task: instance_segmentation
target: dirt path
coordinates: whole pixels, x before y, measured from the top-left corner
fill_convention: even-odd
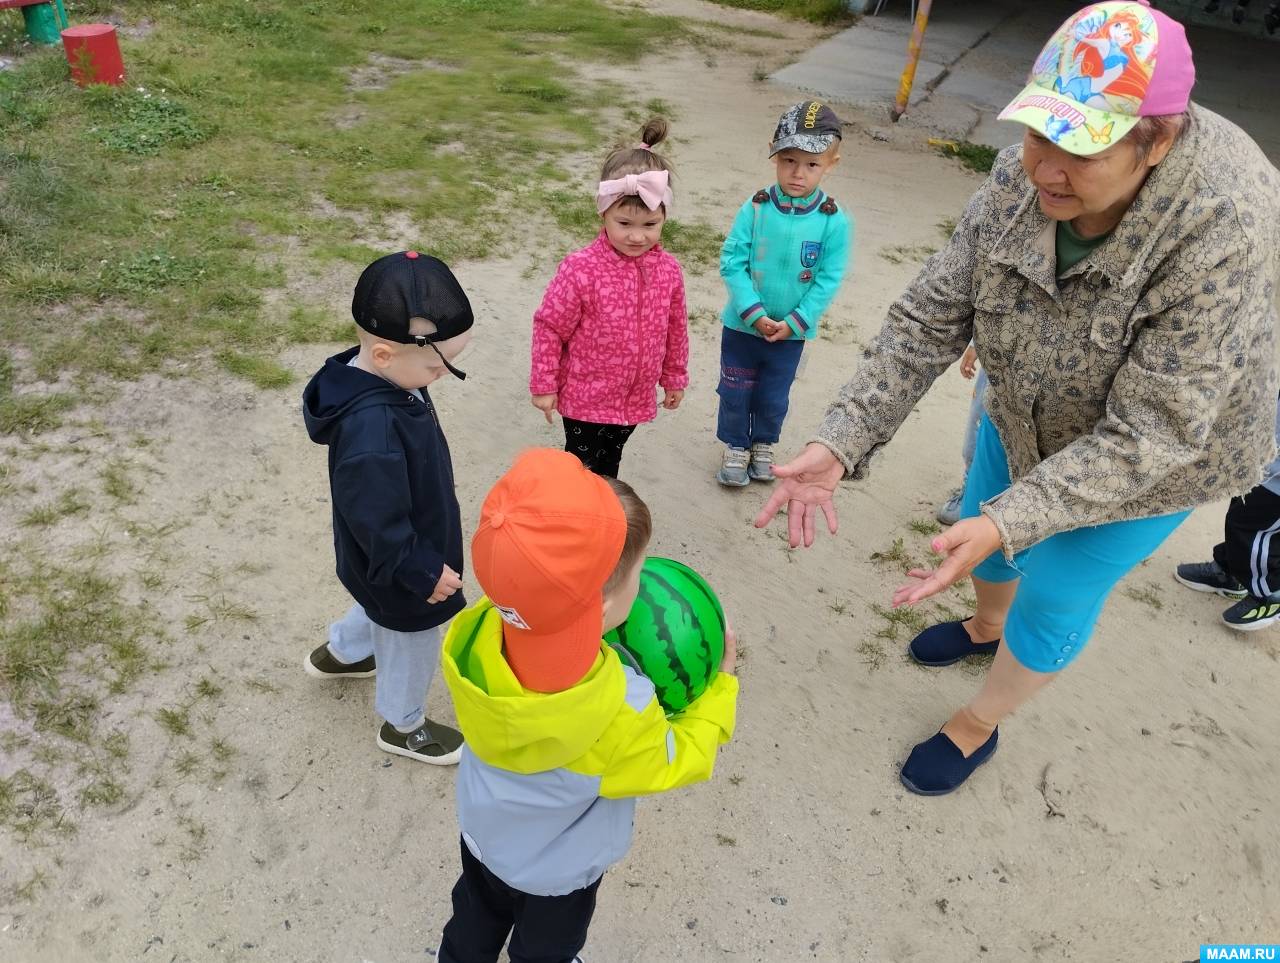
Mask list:
[[[899,570],[869,557],[903,539],[903,552],[922,558],[926,536],[910,529],[956,481],[968,388],[954,372],[943,378],[877,464],[873,479],[842,494],[840,535],[796,555],[777,532],[749,528],[764,489],[727,493],[715,486],[714,394],[721,282],[712,272],[690,278],[693,388],[683,409],[636,433],[623,470],[654,509],[656,554],[676,555],[707,574],[740,629],[745,650],[740,725],[712,784],[641,804],[632,855],[606,877],[587,953],[591,961],[1108,960],[1122,947],[1152,960],[1189,960],[1202,940],[1260,940],[1280,928],[1276,799],[1280,797],[1280,704],[1275,697],[1280,645],[1268,633],[1241,637],[1216,624],[1218,606],[1173,584],[1173,563],[1206,555],[1222,516],[1203,509],[1117,591],[1087,657],[1005,728],[1001,753],[954,798],[923,800],[900,789],[896,766],[978,682],[977,668],[925,672],[902,659],[910,630],[882,617]],[[131,518],[181,521],[164,561],[175,619],[183,598],[207,597],[213,615],[165,655],[179,670],[156,676],[110,710],[126,727],[184,699],[191,703],[188,735],[134,736],[130,784],[144,790],[83,821],[74,840],[53,843],[60,864],[37,900],[0,912],[0,959],[19,961],[403,961],[431,958],[458,866],[452,775],[377,752],[371,685],[314,683],[299,663],[347,601],[333,577],[323,451],[304,436],[295,389],[267,394],[223,378],[201,382],[140,381],[100,413],[104,423],[155,438],[144,459],[152,472]],[[956,216],[980,178],[922,148],[924,133],[854,113],[842,163],[825,187],[858,219],[854,268],[797,385],[784,448],[797,448],[918,263],[918,248],[941,244],[940,222]],[[798,95],[753,79],[817,36],[809,27],[787,25],[782,39],[725,31],[723,48],[675,51],[638,71],[595,71],[636,92],[674,104],[679,214],[726,226],[740,200],[770,179],[762,148],[778,112]],[[479,317],[467,381],[434,392],[452,444],[465,519],[474,519],[483,493],[522,445],[559,442],[525,400],[527,324],[549,272],[520,259],[458,265]],[[682,0],[653,0],[648,6],[764,31],[775,21]],[[283,361],[303,379],[320,364],[324,351],[295,349]],[[451,717],[442,683],[431,691],[432,710]],[[215,738],[235,748],[222,764],[209,753]],[[205,760],[188,773],[177,763],[186,750]],[[33,856],[4,854],[15,877]],[[218,693],[198,696],[199,679],[211,678]],[[346,311],[336,284],[333,316]]]

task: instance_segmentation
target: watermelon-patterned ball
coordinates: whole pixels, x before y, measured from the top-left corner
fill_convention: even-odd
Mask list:
[[[704,579],[686,565],[670,559],[649,557],[642,566],[638,596],[624,623],[605,635],[605,641],[615,648],[621,659],[653,682],[658,700],[668,714],[680,711],[704,692],[717,673],[723,657],[725,621],[721,604]]]

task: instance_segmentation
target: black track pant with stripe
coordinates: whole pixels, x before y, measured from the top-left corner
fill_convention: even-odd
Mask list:
[[[1224,540],[1213,548],[1214,560],[1246,588],[1252,596],[1263,599],[1280,598],[1280,496],[1259,485],[1244,495],[1231,499],[1224,523]]]

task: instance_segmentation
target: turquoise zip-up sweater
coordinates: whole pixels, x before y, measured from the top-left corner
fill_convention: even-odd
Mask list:
[[[753,325],[761,317],[787,321],[795,337],[811,340],[816,336],[819,320],[839,288],[852,248],[853,221],[820,189],[805,198],[789,198],[777,184],[742,204],[722,249],[720,271],[730,295],[721,319],[726,327],[759,336]]]

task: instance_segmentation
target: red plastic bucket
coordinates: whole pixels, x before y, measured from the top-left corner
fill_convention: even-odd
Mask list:
[[[75,26],[61,31],[62,39],[74,82],[81,87],[91,84],[121,85],[124,81],[125,71],[115,29],[112,24],[98,23]]]

